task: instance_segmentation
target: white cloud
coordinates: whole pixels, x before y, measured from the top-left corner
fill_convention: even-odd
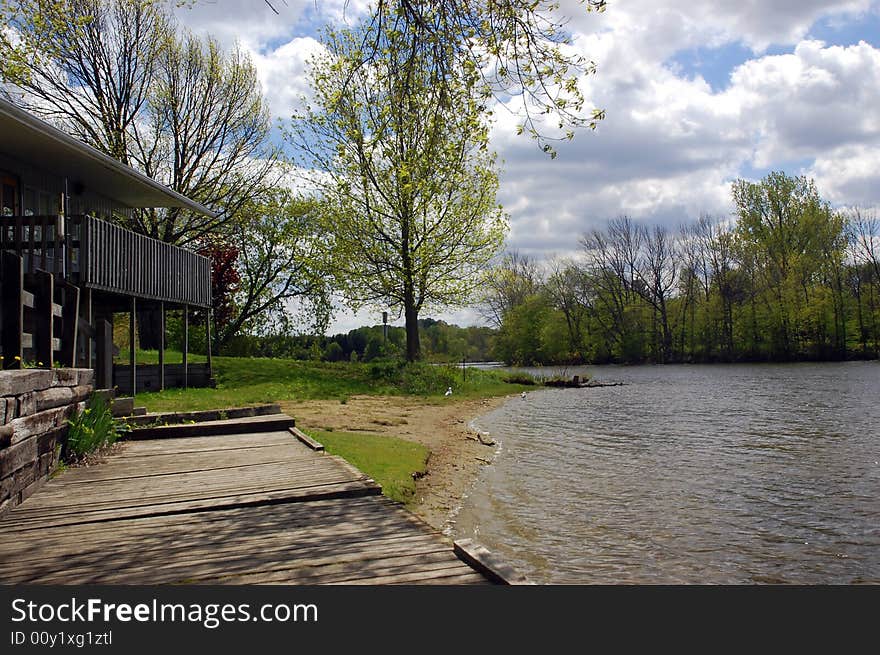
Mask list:
[[[558,146],[559,158],[551,162],[529,138],[513,136],[516,119],[500,110],[492,141],[504,163],[499,197],[511,217],[510,247],[540,255],[572,253],[582,232],[622,213],[673,226],[704,211],[725,215],[730,213],[729,185],[732,180],[756,169],[778,168],[815,177],[821,193],[834,203],[880,206],[880,53],[872,39],[846,47],[808,38],[818,20],[857,26],[859,17],[878,10],[878,0],[682,0],[611,0],[605,14],[587,13],[577,0],[563,0],[559,15],[570,15],[575,48],[598,64],[598,73],[580,82],[588,103],[606,109],[607,118],[595,133],[585,132]],[[283,16],[275,16],[260,0],[203,2],[182,19],[196,29],[213,32],[226,45],[238,40],[254,56],[274,117],[287,118],[298,96],[307,91],[305,60],[319,45],[304,25],[343,20],[344,7],[350,17],[365,10],[364,2],[293,0],[273,2]],[[739,44],[753,54],[744,62],[730,62],[730,77],[716,89],[699,75],[685,74],[673,60],[678,54]],[[379,320],[345,312],[337,322],[339,328]],[[476,314],[443,314],[439,318],[478,322]],[[792,161],[804,169],[791,171]]]
[[[880,195],[873,144],[878,142],[878,102],[880,98],[880,50],[864,42],[847,48],[809,40],[798,42],[792,54],[761,56],[736,67],[726,90],[714,91],[701,77],[683,78],[665,60],[681,48],[737,40],[752,44],[783,43],[806,33],[817,17],[834,12],[865,10],[868,2],[804,2],[785,20],[787,3],[761,3],[768,24],[758,28],[748,10],[734,11],[741,3],[726,2],[700,3],[669,2],[662,5],[637,1],[611,7],[603,17],[588,16],[576,24],[595,19],[600,26],[576,36],[575,45],[599,64],[598,74],[583,82],[585,95],[607,110],[607,118],[595,133],[580,133],[573,143],[559,146],[559,159],[551,161],[528,140],[512,136],[509,117],[494,130],[493,141],[506,165],[500,195],[512,219],[509,247],[536,254],[572,252],[581,233],[621,213],[672,227],[705,211],[726,216],[731,210],[728,185],[746,169],[781,167],[792,161],[816,161],[811,171],[832,200],[844,203],[847,192],[859,196],[859,202],[876,204]],[[700,40],[697,26],[703,26],[704,36]]]
[[[825,152],[847,145],[877,141],[880,136],[880,120],[875,109],[880,103],[880,50],[864,42],[849,47],[829,46],[817,41],[804,41],[797,45],[793,54],[759,58],[745,63],[733,73],[731,87],[723,96],[731,105],[740,107],[740,121],[756,130],[756,165],[769,167],[773,162],[822,156]]]
[[[282,120],[288,119],[299,104],[299,98],[309,95],[308,70],[308,61],[314,55],[323,51],[323,46],[312,37],[297,37],[264,55],[252,54],[253,61],[257,69],[272,116]]]
[[[828,200],[839,205],[870,207],[880,206],[880,194],[878,194],[878,171],[880,171],[880,148],[875,144],[857,144],[837,148],[817,158],[813,165],[806,171],[807,175],[815,179],[820,193]]]

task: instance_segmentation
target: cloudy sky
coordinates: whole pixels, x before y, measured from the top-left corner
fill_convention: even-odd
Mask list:
[[[758,179],[773,169],[814,177],[822,196],[838,206],[880,207],[880,0],[609,0],[605,14],[587,13],[577,0],[561,0],[560,14],[568,15],[576,49],[599,65],[597,74],[581,81],[588,103],[606,110],[606,118],[595,132],[581,131],[572,142],[558,146],[558,159],[551,161],[528,138],[514,136],[516,117],[499,110],[492,141],[504,166],[499,198],[510,216],[509,248],[541,257],[571,254],[582,232],[620,214],[673,226],[702,213],[730,215],[730,181],[739,178]],[[193,8],[179,10],[180,20],[194,31],[212,34],[228,46],[237,41],[252,54],[275,117],[286,118],[306,85],[305,60],[316,47],[315,28],[328,21],[354,20],[367,4],[358,0],[270,0],[278,15],[262,0],[199,0]],[[372,315],[353,316],[341,311],[330,333],[376,321]],[[466,310],[437,316],[463,325],[479,321],[475,313]]]

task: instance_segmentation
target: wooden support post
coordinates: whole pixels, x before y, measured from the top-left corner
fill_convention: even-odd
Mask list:
[[[94,326],[94,320],[92,296],[92,289],[87,288],[82,291],[85,295],[85,319],[89,326]],[[84,350],[85,368],[92,368],[93,364],[94,343],[93,339],[93,335],[85,334],[85,348]]]
[[[4,250],[0,254],[2,258],[2,270],[0,270],[0,293],[2,293],[0,311],[2,318],[2,326],[0,326],[0,341],[3,357],[2,368],[6,369],[15,368],[21,368],[23,356],[22,338],[23,330],[23,305],[22,301],[23,283],[23,262],[21,258],[12,252]]]
[[[54,324],[53,312],[54,298],[54,280],[53,275],[41,270],[36,270],[34,278],[35,282],[34,295],[34,325],[33,344],[35,363],[40,367],[52,368],[53,362],[53,340],[54,334],[53,330]]]
[[[113,376],[113,332],[111,323],[102,318],[97,321],[96,328],[96,388],[103,389],[111,388],[113,385],[112,374]]]
[[[183,351],[182,355],[183,361],[183,387],[184,389],[188,388],[188,316],[189,312],[187,303],[183,305]]]
[[[64,299],[62,307],[62,325],[60,361],[62,366],[76,367],[78,324],[79,319],[80,289],[75,285],[65,282],[63,286],[64,294]]]
[[[136,376],[136,345],[137,341],[136,328],[136,297],[131,297],[129,333],[130,342],[129,347],[129,357],[130,369],[129,374],[131,394],[132,398],[136,395],[137,389],[136,385],[137,381]]]
[[[213,376],[211,344],[211,310],[209,307],[206,311],[206,351],[208,374],[209,379]]]
[[[160,323],[159,346],[159,391],[164,390],[165,386],[165,340],[166,324],[165,305],[163,300],[159,303]]]

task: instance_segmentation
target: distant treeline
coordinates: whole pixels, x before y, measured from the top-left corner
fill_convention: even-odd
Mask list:
[[[647,227],[623,216],[581,237],[581,257],[544,266],[514,253],[492,272],[484,301],[487,314],[500,328],[495,353],[499,359],[516,364],[588,362],[597,363],[829,360],[877,357],[880,350],[880,235],[876,215],[861,210],[835,211],[820,198],[812,181],[774,172],[759,183],[736,181],[731,191],[738,212],[732,221],[705,216],[674,231],[660,226]]]
[[[306,360],[345,361],[369,361],[388,358],[399,358],[405,356],[406,336],[404,327],[388,326],[387,341],[383,335],[383,325],[376,325],[357,328],[346,333],[325,337],[306,335],[278,335],[262,336],[242,335],[234,337],[223,347],[223,354],[233,356],[278,357]],[[459,362],[464,358],[470,361],[489,361],[492,357],[497,331],[487,327],[462,327],[427,318],[418,321],[424,358],[430,361],[447,362]]]

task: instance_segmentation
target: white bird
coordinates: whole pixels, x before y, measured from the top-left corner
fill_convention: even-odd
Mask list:
[[[525,391],[524,390],[521,394],[521,398],[524,400],[526,399],[526,395],[527,395]]]
[[[445,393],[445,396],[451,396],[453,392],[451,387],[448,387]]]

